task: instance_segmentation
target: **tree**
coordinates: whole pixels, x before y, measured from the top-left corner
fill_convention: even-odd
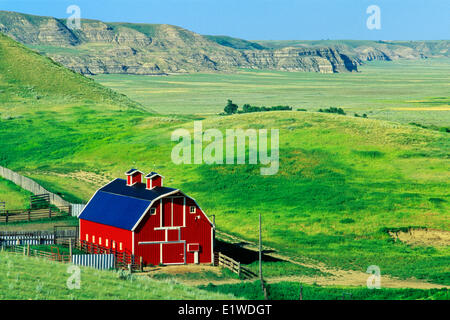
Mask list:
[[[238,109],[238,105],[235,104],[231,101],[233,100],[228,99],[227,104],[224,109],[224,112],[227,114],[232,114],[236,113]]]

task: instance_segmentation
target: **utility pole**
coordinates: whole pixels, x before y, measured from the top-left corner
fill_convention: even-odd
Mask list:
[[[261,228],[261,212],[259,215],[259,274],[261,282],[263,281],[262,270],[262,241]]]
[[[264,284],[262,268],[262,229],[261,212],[259,215],[259,275],[261,284],[261,288],[263,292],[265,298],[267,301],[267,292]]]

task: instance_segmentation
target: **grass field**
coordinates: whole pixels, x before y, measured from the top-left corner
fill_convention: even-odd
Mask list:
[[[58,91],[58,76],[51,78],[52,64],[43,69],[48,72],[47,86],[54,86],[50,94],[35,99],[48,89],[35,84],[40,81],[33,76],[0,76],[0,164],[35,179],[45,187],[71,201],[87,201],[95,190],[111,178],[123,177],[126,170],[136,167],[146,172],[156,170],[166,177],[165,185],[179,188],[196,199],[208,215],[214,214],[219,229],[248,240],[257,241],[257,216],[262,213],[264,242],[283,253],[298,259],[318,261],[332,267],[365,271],[369,265],[379,265],[382,273],[403,278],[414,278],[450,285],[450,246],[415,246],[393,240],[386,231],[393,228],[424,227],[449,232],[450,140],[447,133],[375,119],[375,109],[382,105],[386,108],[417,106],[412,100],[429,101],[417,103],[423,108],[433,107],[432,98],[439,98],[439,106],[448,104],[448,64],[432,60],[419,62],[416,69],[412,62],[367,66],[367,73],[334,75],[304,74],[246,71],[236,75],[196,75],[143,79],[144,96],[149,99],[148,90],[159,90],[150,107],[156,110],[177,113],[172,115],[155,115],[129,105],[122,97],[103,90],[104,100],[96,94],[100,87],[92,81],[84,80],[79,92],[66,92],[63,84]],[[233,128],[280,129],[280,170],[276,176],[260,176],[260,165],[175,165],[171,160],[172,142],[170,133],[179,128],[192,129],[194,119],[203,119],[203,129],[216,128],[222,131]],[[271,112],[228,116],[182,114],[221,111],[227,97],[237,102],[268,105],[285,104],[312,109],[334,105],[357,111],[368,110],[369,119],[313,112]],[[422,121],[432,120],[441,125],[448,123],[448,111],[424,111],[427,115]],[[123,81],[123,76],[117,76],[117,81],[131,92],[136,88],[135,80]],[[295,97],[298,79],[303,79],[304,92]],[[171,85],[185,87],[186,93],[171,93]],[[15,49],[15,56],[26,55],[28,51]],[[29,65],[42,63],[41,57],[36,56]],[[0,59],[0,69],[7,70],[8,63]],[[343,89],[342,79],[349,81]],[[329,79],[326,83],[316,79]],[[289,95],[291,100],[282,100]]]
[[[0,178],[0,202],[5,202],[5,206],[6,210],[10,210],[26,208],[28,205],[29,207],[31,193],[24,190],[19,187],[13,183],[7,180]]]
[[[449,300],[449,289],[432,289],[428,290],[412,289],[377,289],[357,288],[335,287],[323,287],[316,285],[307,285],[290,282],[282,282],[268,285],[268,295],[269,299],[278,300],[298,300],[300,295],[300,286],[303,286],[302,293],[303,300]],[[256,300],[263,300],[264,297],[261,291],[261,286],[259,281],[251,283],[229,284],[200,286],[200,288],[213,292],[232,294],[242,298]]]
[[[180,113],[188,114],[197,113],[217,113],[222,111],[228,98],[241,106],[246,103],[262,106],[289,105],[295,108],[305,108],[310,111],[316,111],[320,108],[341,107],[352,115],[365,113],[371,118],[397,121],[405,123],[413,122],[446,126],[450,126],[450,59],[431,59],[414,61],[372,62],[360,67],[360,73],[323,74],[270,71],[256,71],[244,70],[235,74],[196,74],[159,77],[128,75],[98,75],[93,78],[100,83],[127,95],[145,106],[163,114]]]
[[[85,267],[80,267],[80,289],[68,289],[66,282],[72,274],[68,272],[68,265],[36,258],[23,257],[8,253],[0,252],[0,295],[0,300],[125,300],[157,300],[180,299],[194,300],[199,299],[211,300],[216,299],[235,299],[233,295],[210,292],[176,283],[172,281],[156,280],[138,277],[120,277],[120,273],[112,271],[100,271]]]

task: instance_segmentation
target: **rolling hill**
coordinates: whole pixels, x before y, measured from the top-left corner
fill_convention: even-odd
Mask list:
[[[97,103],[113,104],[124,107],[131,108],[140,108],[139,104],[129,99],[124,95],[115,92],[98,84],[93,81],[62,66],[48,58],[42,56],[4,35],[0,33],[0,101],[3,111],[10,111],[18,106],[21,102],[25,103],[30,102],[33,104],[38,102],[42,99],[46,99],[52,100],[57,99],[76,102],[85,101]]]

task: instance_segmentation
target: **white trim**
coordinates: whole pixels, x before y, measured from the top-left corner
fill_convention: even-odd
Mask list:
[[[144,178],[149,179],[151,179],[156,176],[159,176],[164,179],[164,176],[160,175],[162,174],[154,173],[153,175],[149,176],[151,174],[147,174]]]
[[[182,226],[174,226],[176,227],[171,226],[169,227],[157,227],[152,230],[176,230],[182,228]]]
[[[137,169],[133,169],[135,170],[130,173],[126,173],[131,170],[129,170],[123,174],[127,175],[125,176],[130,176],[137,172],[141,173],[142,175],[146,174]]]
[[[200,251],[200,244],[198,243],[190,243],[188,244],[187,245],[187,252],[193,252],[198,251],[196,252]],[[189,249],[191,245],[195,245],[198,246],[198,250],[191,250]]]
[[[183,227],[186,227],[186,197],[183,197]]]
[[[134,249],[135,244],[134,246],[135,242],[135,233],[136,232],[132,231],[132,253],[134,256],[135,250],[134,251],[135,247]]]
[[[178,189],[176,189],[166,194],[164,194],[152,200],[150,204],[146,209],[143,214],[142,214],[140,218],[136,223],[131,230],[131,231],[135,231],[135,230],[144,217],[147,213],[149,209],[153,204],[154,202],[172,194],[174,194],[181,191]],[[162,220],[161,222],[161,227],[162,225]]]
[[[160,202],[160,226],[162,229],[163,225],[162,225],[163,223],[163,202],[161,197]]]
[[[214,228],[211,228],[211,262],[209,263],[214,263],[214,232],[215,232]]]
[[[171,225],[173,228],[174,224],[173,213],[174,201],[172,197],[171,200]]]

